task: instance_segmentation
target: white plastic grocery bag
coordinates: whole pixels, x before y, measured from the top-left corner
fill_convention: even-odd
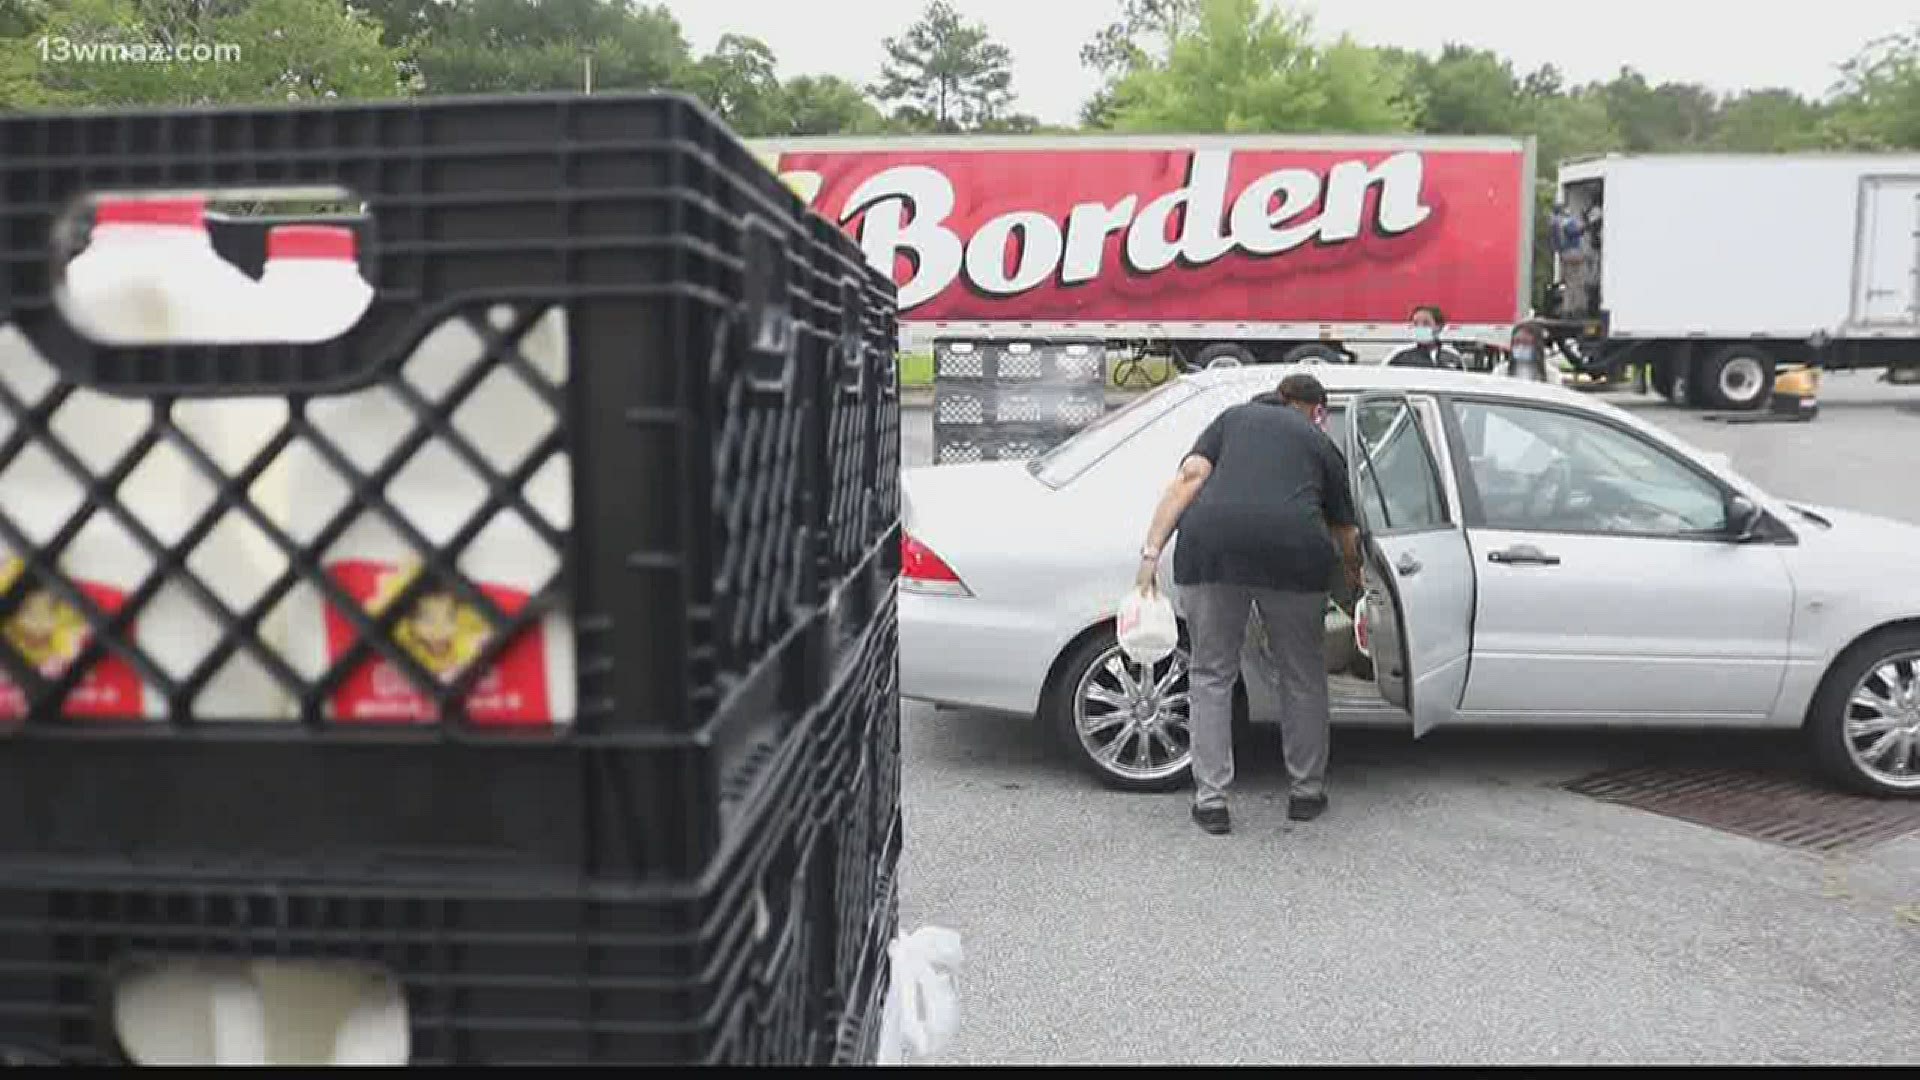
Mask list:
[[[910,935],[898,938],[889,944],[890,983],[885,1002],[875,1065],[903,1065],[912,1057],[926,1058],[940,1051],[958,1027],[959,1017],[955,976],[964,956],[958,933],[940,927],[924,927]]]
[[[1163,591],[1157,589],[1147,590],[1135,587],[1123,597],[1118,607],[1116,631],[1122,651],[1134,662],[1148,666],[1158,663],[1172,653],[1178,642],[1178,628],[1172,604]]]

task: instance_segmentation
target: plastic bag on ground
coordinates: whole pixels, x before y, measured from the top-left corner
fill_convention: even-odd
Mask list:
[[[901,1065],[916,1057],[924,1059],[940,1052],[957,1029],[959,1018],[955,978],[964,955],[958,933],[943,928],[925,927],[889,943],[891,978],[883,1011],[876,1065]]]
[[[1178,644],[1178,626],[1171,602],[1163,591],[1156,589],[1150,591],[1134,587],[1124,596],[1118,606],[1116,631],[1121,650],[1135,663],[1150,666],[1168,657]]]

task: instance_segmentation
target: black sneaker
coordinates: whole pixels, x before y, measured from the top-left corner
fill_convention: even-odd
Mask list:
[[[1196,824],[1204,831],[1212,835],[1225,835],[1231,831],[1230,814],[1227,806],[1222,803],[1205,805],[1195,804],[1192,808],[1192,817]]]
[[[1328,798],[1323,794],[1316,796],[1298,796],[1290,798],[1288,808],[1288,816],[1290,820],[1301,822],[1312,821],[1321,815],[1328,808]]]

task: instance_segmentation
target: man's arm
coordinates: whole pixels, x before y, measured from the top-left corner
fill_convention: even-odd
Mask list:
[[[1359,530],[1354,525],[1331,525],[1331,529],[1339,545],[1344,569],[1348,586],[1357,593],[1363,586],[1363,563],[1361,559],[1359,545]]]
[[[1179,471],[1163,492],[1152,517],[1142,551],[1136,584],[1142,588],[1150,588],[1154,583],[1159,555],[1177,527],[1181,518],[1202,489],[1212,470],[1212,462],[1200,453],[1191,453],[1182,461]]]
[[[1339,547],[1348,585],[1357,592],[1362,584],[1363,561],[1361,555],[1356,514],[1344,455],[1328,439],[1324,448],[1323,510],[1329,528]]]

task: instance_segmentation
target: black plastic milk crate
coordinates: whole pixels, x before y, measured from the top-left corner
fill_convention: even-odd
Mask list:
[[[901,834],[897,827],[889,834],[889,855],[883,859],[884,875],[874,884],[874,897],[864,945],[860,951],[861,964],[850,983],[837,987],[829,1002],[831,1032],[834,1045],[825,1056],[836,1065],[864,1065],[876,1063],[881,1023],[890,982],[891,958],[887,947],[899,934],[899,898],[897,864]]]
[[[696,102],[674,95],[532,95],[346,106],[17,115],[0,118],[0,206],[11,254],[0,280],[0,310],[25,339],[0,353],[0,623],[53,612],[74,648],[50,663],[0,639],[0,851],[31,859],[294,861],[311,866],[485,867],[503,874],[560,872],[622,878],[685,875],[705,865],[724,839],[727,797],[759,783],[757,766],[823,686],[818,586],[804,427],[822,409],[797,347],[812,233],[800,202]],[[325,345],[104,347],[79,337],[54,306],[51,239],[57,214],[92,193],[339,185],[365,203],[363,266],[375,299],[354,329]],[[310,538],[285,528],[259,486],[296,448],[347,497]],[[479,490],[476,509],[430,535],[389,492],[426,455]],[[509,518],[518,521],[552,572],[513,596],[468,576],[465,554]],[[552,621],[571,627],[573,671],[556,662],[547,704],[488,696],[488,683]],[[174,537],[131,508],[143,465],[163,454],[211,494]],[[206,540],[231,525],[285,564],[254,597],[234,599],[209,577]],[[188,416],[242,395],[284,407],[271,432],[236,456],[214,453]],[[76,536],[101,526],[119,529],[147,565],[110,597],[73,564]],[[7,483],[29,457],[78,494],[73,512],[49,529],[27,528]],[[406,549],[354,591],[343,585],[334,545],[362,522],[379,522]],[[482,385],[503,380],[524,404],[527,430],[474,429],[461,410]],[[303,596],[328,619],[321,661],[295,656],[268,627]],[[328,434],[322,415],[372,399],[400,429],[390,447]],[[229,720],[204,706],[232,669],[259,676],[264,707]],[[418,371],[423,339],[457,329],[472,351]],[[871,272],[860,325],[886,321],[890,282]],[[534,362],[529,340],[557,332],[557,377]],[[421,650],[445,623],[456,631],[455,663]],[[89,427],[71,418],[110,401],[127,421]],[[509,435],[525,444],[517,463],[494,464],[487,451]],[[396,708],[354,715],[346,694]],[[557,474],[557,507],[529,494]],[[103,456],[93,440],[112,436],[125,448]],[[142,636],[156,623],[199,633]],[[186,661],[167,643],[197,642]]]
[[[300,877],[153,874],[0,876],[0,1046],[74,1063],[113,1063],[120,1054],[109,1011],[111,981],[130,971],[187,958],[347,961],[373,965],[398,981],[407,1004],[413,1064],[810,1064],[829,1058],[828,1034],[840,1023],[834,989],[822,981],[832,913],[818,907],[834,865],[810,807],[814,748],[797,746],[780,791],[767,802],[745,845],[697,881],[664,887],[553,882],[458,882],[416,889],[376,879],[319,883]]]
[[[1103,387],[1106,379],[1106,345],[1098,339],[1032,339],[1012,340],[940,338],[934,342],[935,379],[958,385],[973,382],[1002,386]]]
[[[833,986],[846,988],[864,963],[876,904],[882,899],[876,886],[893,874],[898,855],[897,843],[889,850],[889,837],[899,821],[898,757],[883,750],[884,743],[897,740],[899,713],[897,674],[897,622],[891,606],[872,623],[826,707],[822,732],[821,797],[817,805],[835,870],[830,880],[823,882],[831,891],[820,907],[834,912]]]
[[[883,321],[896,304],[892,283],[869,270],[851,240],[833,224],[814,217],[809,221],[815,239],[809,281],[813,297],[804,331],[809,368],[820,382],[815,395],[826,404],[810,436],[809,462],[819,462],[826,471],[819,485],[822,496],[815,523],[822,540],[821,586],[827,593],[856,568],[868,548],[896,522],[899,516],[898,385],[893,349],[884,342],[886,327]]]
[[[1008,425],[984,425],[973,429],[936,427],[934,434],[933,463],[939,465],[1028,460],[1040,455],[1072,435],[1072,431],[1048,424],[1012,424]]]

